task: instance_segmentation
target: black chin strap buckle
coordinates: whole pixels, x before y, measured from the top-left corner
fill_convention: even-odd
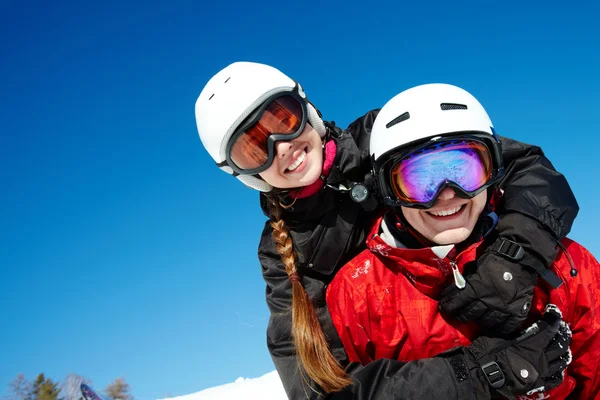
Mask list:
[[[481,370],[482,370],[490,386],[495,389],[499,389],[503,387],[505,383],[505,377],[502,371],[496,362],[489,362],[481,366]]]
[[[538,259],[528,254],[527,253],[522,246],[515,242],[505,239],[499,239],[491,246],[491,250],[504,257],[520,264],[531,268],[554,289],[560,287],[563,283],[561,279],[550,269],[545,267],[545,265]]]
[[[522,246],[515,242],[506,239],[502,239],[498,242],[496,242],[492,248],[495,252],[513,261],[518,262],[524,258],[525,252]],[[498,246],[495,245],[498,244]]]

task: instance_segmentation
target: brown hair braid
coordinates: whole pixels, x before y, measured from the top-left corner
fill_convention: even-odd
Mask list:
[[[297,270],[292,240],[287,226],[281,216],[282,210],[279,197],[271,193],[267,198],[270,210],[271,225],[273,229],[272,236],[283,263],[292,285],[292,334],[298,357],[299,367],[315,382],[325,391],[329,393],[340,391],[352,382],[330,351],[325,335],[316,315],[313,305],[300,280],[297,279]]]

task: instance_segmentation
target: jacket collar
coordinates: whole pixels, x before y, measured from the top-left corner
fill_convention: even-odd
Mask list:
[[[374,223],[367,240],[367,247],[374,253],[378,254],[386,267],[395,273],[402,273],[418,290],[431,297],[437,298],[443,289],[449,284],[455,284],[453,266],[462,274],[467,264],[473,262],[476,258],[476,251],[482,241],[475,242],[459,253],[454,245],[438,246],[415,248],[407,248],[393,236],[383,222],[383,218],[379,217]]]

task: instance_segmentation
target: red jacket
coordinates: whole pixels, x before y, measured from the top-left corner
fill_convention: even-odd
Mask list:
[[[375,224],[367,242],[367,248],[339,271],[328,287],[326,297],[331,316],[350,360],[364,364],[379,358],[388,358],[406,361],[431,357],[457,346],[468,345],[477,335],[477,326],[444,319],[438,310],[438,295],[447,284],[454,284],[451,263],[455,263],[461,273],[466,263],[476,260],[475,250],[482,242],[474,244],[456,256],[439,258],[432,248],[410,249],[390,247],[378,234],[381,223],[380,218]],[[562,241],[579,273],[575,278],[570,276],[571,265],[563,252],[559,252],[553,268],[564,283],[560,288],[552,290],[541,280],[534,292],[534,304],[531,310],[531,318],[538,319],[547,303],[556,304],[562,311],[564,320],[570,325],[573,333],[571,348],[573,360],[568,368],[565,380],[557,389],[530,398],[543,398],[564,399],[570,394],[579,399],[600,398],[600,265],[586,249],[571,240]]]

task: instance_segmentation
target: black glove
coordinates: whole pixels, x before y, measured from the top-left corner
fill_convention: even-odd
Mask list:
[[[492,395],[499,394],[510,398],[516,395],[550,390],[558,386],[563,380],[563,374],[571,360],[571,354],[569,348],[571,340],[571,332],[567,324],[562,321],[560,313],[556,306],[549,305],[542,319],[529,327],[517,339],[509,340],[498,338],[480,337],[474,340],[472,344],[465,348],[467,370],[475,383],[478,396],[487,397],[490,391]]]
[[[466,285],[464,289],[458,289],[456,285],[448,285],[442,293],[439,303],[439,308],[442,313],[461,322],[476,320],[482,331],[493,331],[495,336],[503,336],[516,331],[526,319],[532,302],[533,290],[537,280],[537,274],[531,269],[524,267],[518,263],[498,254],[489,248],[476,262],[478,268],[470,275],[465,275]],[[497,242],[503,240],[499,238]]]
[[[495,336],[502,336],[516,331],[527,318],[538,274],[553,287],[558,287],[563,282],[549,269],[557,254],[556,242],[549,231],[545,229],[536,221],[521,214],[513,213],[506,215],[498,222],[497,229],[499,236],[497,240],[487,248],[477,260],[477,267],[471,275],[465,274],[466,287],[460,291],[455,285],[449,285],[441,294],[439,305],[440,311],[448,317],[464,322],[474,320],[486,331],[493,331]]]

